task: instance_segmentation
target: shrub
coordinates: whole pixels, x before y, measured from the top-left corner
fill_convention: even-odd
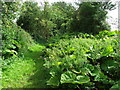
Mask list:
[[[118,53],[116,52],[118,48],[118,43],[117,39],[113,38],[101,39],[100,40],[87,38],[72,38],[70,39],[61,39],[57,42],[54,44],[49,44],[50,47],[45,50],[46,56],[44,57],[46,57],[44,66],[50,70],[50,72],[51,78],[47,81],[47,85],[58,86],[64,85],[68,84],[77,85],[77,87],[84,89],[91,88],[109,88],[113,85],[115,85],[119,76],[118,75],[118,74],[120,71],[118,68],[120,67],[119,63],[119,59],[115,57],[118,57]],[[114,74],[112,73],[115,72]]]
[[[1,1],[2,6],[3,10],[2,8],[2,14],[1,12],[2,19],[0,21],[2,22],[2,26],[1,24],[0,27],[3,29],[1,30],[2,36],[2,46],[3,44],[2,51],[3,51],[2,54],[3,60],[5,57],[5,59],[10,57],[13,56],[17,55],[19,50],[25,47],[28,47],[28,45],[31,45],[32,41],[33,43],[31,36],[22,29],[16,25],[18,24],[15,23],[15,19],[17,18],[17,14],[18,16],[20,12],[20,4],[21,6],[20,2],[7,2]]]
[[[106,38],[114,36],[117,36],[119,32],[120,31],[107,31],[106,30],[99,32],[99,34],[95,36],[97,37],[95,38],[101,39],[102,38]]]
[[[6,27],[4,24],[2,27],[2,31],[3,35],[2,39],[3,43],[3,49],[2,47],[3,51],[3,54],[2,52],[3,58],[8,58],[8,57],[17,55],[19,51],[25,49],[26,48],[27,50],[27,47],[31,45],[32,43],[33,45],[33,41],[31,36],[26,32],[25,31],[14,24],[11,26]]]

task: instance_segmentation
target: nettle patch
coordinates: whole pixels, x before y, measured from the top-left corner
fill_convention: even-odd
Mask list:
[[[119,64],[120,60],[119,60],[117,51],[118,47],[118,43],[117,39],[113,38],[102,39],[98,40],[97,39],[81,38],[76,38],[72,39],[62,39],[58,42],[49,44],[49,49],[48,47],[45,51],[46,54],[45,55],[46,58],[44,66],[50,70],[50,74],[51,76],[49,80],[47,81],[47,85],[55,86],[59,86],[68,84],[73,85],[74,83],[75,87],[73,88],[78,88],[76,87],[83,88],[111,88],[112,86],[117,84],[119,77],[118,73],[120,73],[120,69],[119,71],[120,66]],[[67,85],[68,88],[69,85]]]

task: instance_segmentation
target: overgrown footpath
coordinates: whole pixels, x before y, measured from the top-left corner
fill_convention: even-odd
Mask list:
[[[42,45],[33,43],[23,50],[20,50],[16,56],[15,54],[11,57],[7,58],[3,60],[2,75],[2,87],[5,88],[56,88],[61,89],[65,88],[69,90],[80,89],[102,89],[106,90],[110,89],[119,88],[120,80],[119,81],[120,66],[120,62],[119,49],[120,51],[119,42],[120,38],[115,36],[120,33],[115,31],[114,32],[104,31],[97,34],[99,35],[93,36],[94,35],[80,33],[76,35],[75,33],[73,34],[66,34],[61,36],[57,36],[53,38],[50,39],[48,43]]]
[[[115,31],[111,32],[110,26],[106,23],[107,13],[108,10],[113,10],[116,6],[110,2],[84,2],[82,3],[76,2],[77,8],[71,5],[73,4],[68,4],[64,2],[57,2],[50,5],[46,1],[43,6],[38,6],[38,3],[32,2],[27,2],[23,3],[19,2],[5,2],[3,0],[1,1],[2,7],[2,20],[0,20],[3,23],[0,25],[2,36],[2,48],[0,48],[2,52],[2,67],[2,71],[0,71],[2,74],[2,87],[5,88],[48,88],[46,87],[53,88],[66,88],[66,90],[72,90],[76,89],[85,90],[102,90],[115,89],[115,90],[120,88],[120,80],[119,76],[120,70],[120,55],[119,51],[120,49],[119,44],[120,40],[117,36],[120,32]],[[47,43],[43,45],[41,44],[35,44],[42,40]]]
[[[56,88],[61,89],[65,88],[69,90],[80,89],[102,89],[106,90],[110,89],[119,88],[120,80],[119,81],[120,65],[119,46],[119,42],[120,38],[115,35],[120,33],[116,32],[112,32],[104,31],[97,34],[99,35],[93,36],[94,35],[80,33],[76,35],[77,34],[66,34],[61,36],[57,36],[55,37],[50,39],[49,42],[43,45],[33,43],[33,44],[29,45],[26,49],[22,50],[21,49],[17,56],[15,54],[11,57],[7,58],[3,61],[2,74],[2,84],[3,88]]]
[[[4,64],[2,75],[2,87],[5,88],[46,88],[46,80],[48,76],[47,72],[43,67],[44,60],[41,56],[41,52],[45,47],[42,45],[36,44],[38,45],[34,45],[28,48],[28,50],[24,51],[22,56],[14,57],[10,58],[5,60]]]

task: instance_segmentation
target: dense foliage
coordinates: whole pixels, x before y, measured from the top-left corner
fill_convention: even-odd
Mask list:
[[[55,36],[57,34],[66,32],[70,27],[69,26],[72,16],[72,15],[75,10],[75,8],[70,4],[64,3],[66,2],[61,2],[53,3],[51,7],[49,4],[50,3],[45,2],[43,6],[43,7],[38,6],[37,3],[33,2],[25,2],[22,7],[23,9],[23,10],[18,20],[17,19],[17,24],[27,31],[28,32],[29,32],[38,42],[40,38],[43,39],[49,40],[48,39],[50,38],[48,37]]]
[[[54,31],[58,31],[58,33],[63,33],[61,34],[68,32],[69,32],[70,28],[70,24],[72,20],[72,17],[75,11],[75,7],[70,4],[68,4],[64,2],[57,2],[53,3],[51,7],[52,11],[52,15],[51,20],[54,21],[52,22],[56,24],[56,27]]]
[[[39,41],[39,39],[48,39],[50,37],[52,28],[56,26],[55,25],[54,23],[50,21],[50,11],[49,6],[47,2],[43,3],[45,4],[43,10],[41,10],[39,6],[38,7],[37,3],[33,2],[25,2],[22,7],[23,9],[23,10],[18,20],[17,19],[17,24],[27,31],[28,32],[33,36],[35,40]]]
[[[62,84],[75,84],[76,88],[78,87],[82,89],[99,88],[97,89],[104,88],[109,88],[113,85],[117,84],[119,80],[118,81],[119,76],[118,73],[120,73],[120,69],[119,71],[120,65],[119,66],[120,61],[118,51],[117,51],[119,48],[118,40],[114,37],[110,37],[98,39],[96,38],[92,39],[88,38],[84,38],[79,37],[79,38],[64,39],[60,39],[60,41],[55,43],[50,43],[48,48],[45,50],[46,54],[45,53],[46,58],[44,66],[48,68],[50,71],[51,77],[47,82],[48,85],[58,86]],[[100,34],[100,36],[102,32],[103,33],[102,31]]]
[[[33,41],[30,35],[27,33],[22,29],[14,22],[15,18],[17,18],[18,13],[20,9],[19,10],[20,6],[19,8],[20,3],[16,2],[12,3],[13,2],[4,2],[2,3],[3,5],[3,9],[1,15],[2,13],[2,27],[1,25],[2,31],[2,35],[3,49],[3,53],[2,53],[4,58],[6,58],[15,55],[13,56],[17,55],[19,50],[24,48],[24,49],[33,43]]]
[[[3,9],[1,14],[2,18],[2,26],[0,26],[2,29],[2,67],[2,72],[0,71],[3,75],[2,80],[3,88],[59,88],[57,89],[65,88],[69,90],[80,89],[94,89],[98,90],[101,89],[106,90],[108,89],[119,88],[120,81],[119,77],[120,69],[120,55],[119,51],[120,49],[119,44],[120,39],[118,36],[120,33],[119,31],[110,31],[109,32],[110,28],[106,21],[107,10],[111,10],[114,9],[114,5],[110,2],[87,2],[77,3],[78,9],[71,4],[63,2],[57,2],[50,4],[47,1],[40,5],[36,2],[30,2],[28,1],[23,3],[19,2],[4,2],[3,0],[2,5]]]
[[[78,3],[79,7],[75,13],[73,19],[72,26],[71,26],[73,30],[77,31],[77,32],[79,31],[85,33],[87,33],[98,34],[100,31],[107,30],[109,31],[110,30],[110,26],[107,24],[106,20],[107,16],[106,16],[108,12],[107,11],[107,10],[111,10],[115,8],[113,4],[110,2],[83,2],[79,4]]]
[[[50,3],[44,2],[43,7],[37,6],[39,5],[35,2],[25,2],[22,6],[22,12],[18,20],[17,19],[17,24],[27,31],[28,32],[38,41],[39,41],[39,38],[48,40],[51,36],[55,36],[57,34],[61,35],[62,34],[68,32],[80,32],[93,34],[97,34],[100,32],[98,31],[108,30],[108,31],[110,30],[110,26],[106,23],[107,14],[108,10],[111,10],[115,8],[115,4],[114,6],[111,2],[83,2],[79,4],[77,2],[78,8],[76,8],[70,4],[63,2],[56,2],[51,5],[48,4]]]

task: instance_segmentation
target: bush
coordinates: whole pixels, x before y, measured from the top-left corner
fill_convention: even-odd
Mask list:
[[[115,36],[119,35],[117,34],[120,33],[119,31],[107,31],[106,30],[99,32],[99,34],[95,36],[97,37],[95,38],[101,39],[102,38],[106,38]]]
[[[57,42],[54,45],[53,43],[49,44],[49,49],[48,47],[45,51],[46,54],[45,57],[45,62],[44,66],[50,70],[50,72],[51,78],[47,81],[47,85],[58,86],[67,85],[68,88],[68,84],[76,85],[78,86],[74,88],[76,88],[78,87],[82,89],[94,88],[98,88],[98,89],[102,88],[107,89],[105,88],[110,88],[111,86],[116,84],[117,81],[118,83],[118,73],[120,73],[119,66],[120,68],[117,50],[118,48],[118,43],[117,39],[113,38],[101,39],[100,40],[87,38],[73,38],[69,39],[61,39]],[[113,73],[114,71],[114,75]]]
[[[20,5],[22,5],[18,2],[7,2],[1,1],[2,7],[3,9],[1,14],[2,18],[0,21],[2,22],[2,26],[1,24],[0,27],[3,29],[1,30],[2,36],[2,46],[3,44],[2,51],[3,51],[2,54],[3,59],[6,58],[4,59],[11,57],[11,56],[15,56],[17,55],[19,50],[25,47],[29,47],[27,46],[32,44],[30,43],[33,43],[33,41],[30,35],[24,31],[24,30],[17,26],[18,25],[14,22],[17,17],[18,14],[19,16],[20,10]]]
[[[3,46],[3,54],[2,52],[3,58],[6,58],[17,55],[20,50],[27,49],[27,47],[34,43],[31,36],[26,32],[25,31],[14,24],[11,26],[6,27],[6,25],[3,25],[2,28],[3,38],[2,36]]]

